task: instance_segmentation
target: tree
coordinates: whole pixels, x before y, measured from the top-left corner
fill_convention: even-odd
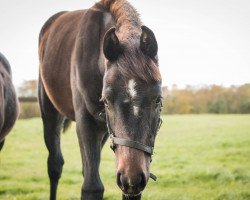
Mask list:
[[[250,113],[250,84],[246,84],[241,86],[237,86],[225,87],[216,85],[206,86],[198,89],[194,87],[188,86],[184,89],[179,89],[175,84],[169,92],[166,86],[163,90],[164,99],[163,100],[163,113],[174,114],[204,113]]]
[[[23,97],[37,97],[38,91],[38,85],[37,80],[26,80],[28,81],[24,81],[20,87],[18,89],[18,96]]]

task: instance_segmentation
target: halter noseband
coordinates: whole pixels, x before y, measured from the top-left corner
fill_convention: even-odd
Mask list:
[[[115,145],[119,145],[128,147],[140,150],[145,152],[151,155],[153,154],[153,150],[154,148],[143,144],[139,142],[126,139],[115,137],[114,134],[110,134],[111,144],[111,149],[114,150],[115,150]]]
[[[116,137],[114,132],[112,130],[110,124],[109,118],[107,112],[106,113],[106,121],[108,132],[110,136],[111,142],[110,147],[115,153],[116,146],[119,145],[128,147],[140,150],[150,155],[150,158],[153,154],[154,147],[148,146],[137,141],[130,140],[128,139],[120,138]],[[162,123],[162,119],[160,117],[158,124],[157,132],[158,132],[160,128]],[[150,178],[152,178],[155,182],[157,179],[157,177],[151,173],[150,174]],[[152,162],[152,159],[151,160]]]

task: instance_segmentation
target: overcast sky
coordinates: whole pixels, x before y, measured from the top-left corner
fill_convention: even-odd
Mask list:
[[[159,45],[159,51],[160,67],[163,79],[163,85],[171,86],[173,83],[183,87],[188,84],[193,85],[221,84],[225,86],[236,85],[250,82],[250,0],[159,0],[155,1],[145,0],[129,0],[138,10],[145,25],[151,28],[154,32],[157,38]],[[18,86],[25,80],[36,79],[38,75],[38,59],[37,52],[39,31],[46,20],[53,14],[59,11],[89,8],[96,1],[90,0],[0,0],[0,50],[7,58],[11,64],[13,73],[14,84]]]

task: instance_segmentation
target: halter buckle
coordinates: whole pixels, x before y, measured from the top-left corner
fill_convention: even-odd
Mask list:
[[[157,181],[157,178],[154,174],[150,173],[150,178],[155,181]]]
[[[115,153],[115,147],[116,145],[115,144],[113,135],[111,133],[110,138],[110,147]]]

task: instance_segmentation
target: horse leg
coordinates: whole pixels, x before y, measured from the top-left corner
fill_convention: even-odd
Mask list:
[[[0,141],[0,152],[2,148],[3,148],[5,140],[4,139],[1,143]]]
[[[100,130],[100,129],[91,115],[86,112],[78,111],[76,115],[77,132],[82,158],[83,166],[84,182],[82,188],[81,200],[102,200],[103,198],[104,187],[101,181],[99,173],[100,155],[101,154],[102,142],[105,137],[104,132]]]
[[[49,154],[47,162],[49,179],[50,179],[50,200],[55,200],[56,198],[56,194],[57,190],[58,182],[61,176],[63,164],[64,164],[64,160],[62,154],[60,144],[60,133],[62,125],[63,119],[63,118],[54,107],[50,101],[44,90],[44,89],[40,82],[39,87],[39,100],[42,118],[43,122],[44,134],[44,138],[46,146],[49,152]]]

